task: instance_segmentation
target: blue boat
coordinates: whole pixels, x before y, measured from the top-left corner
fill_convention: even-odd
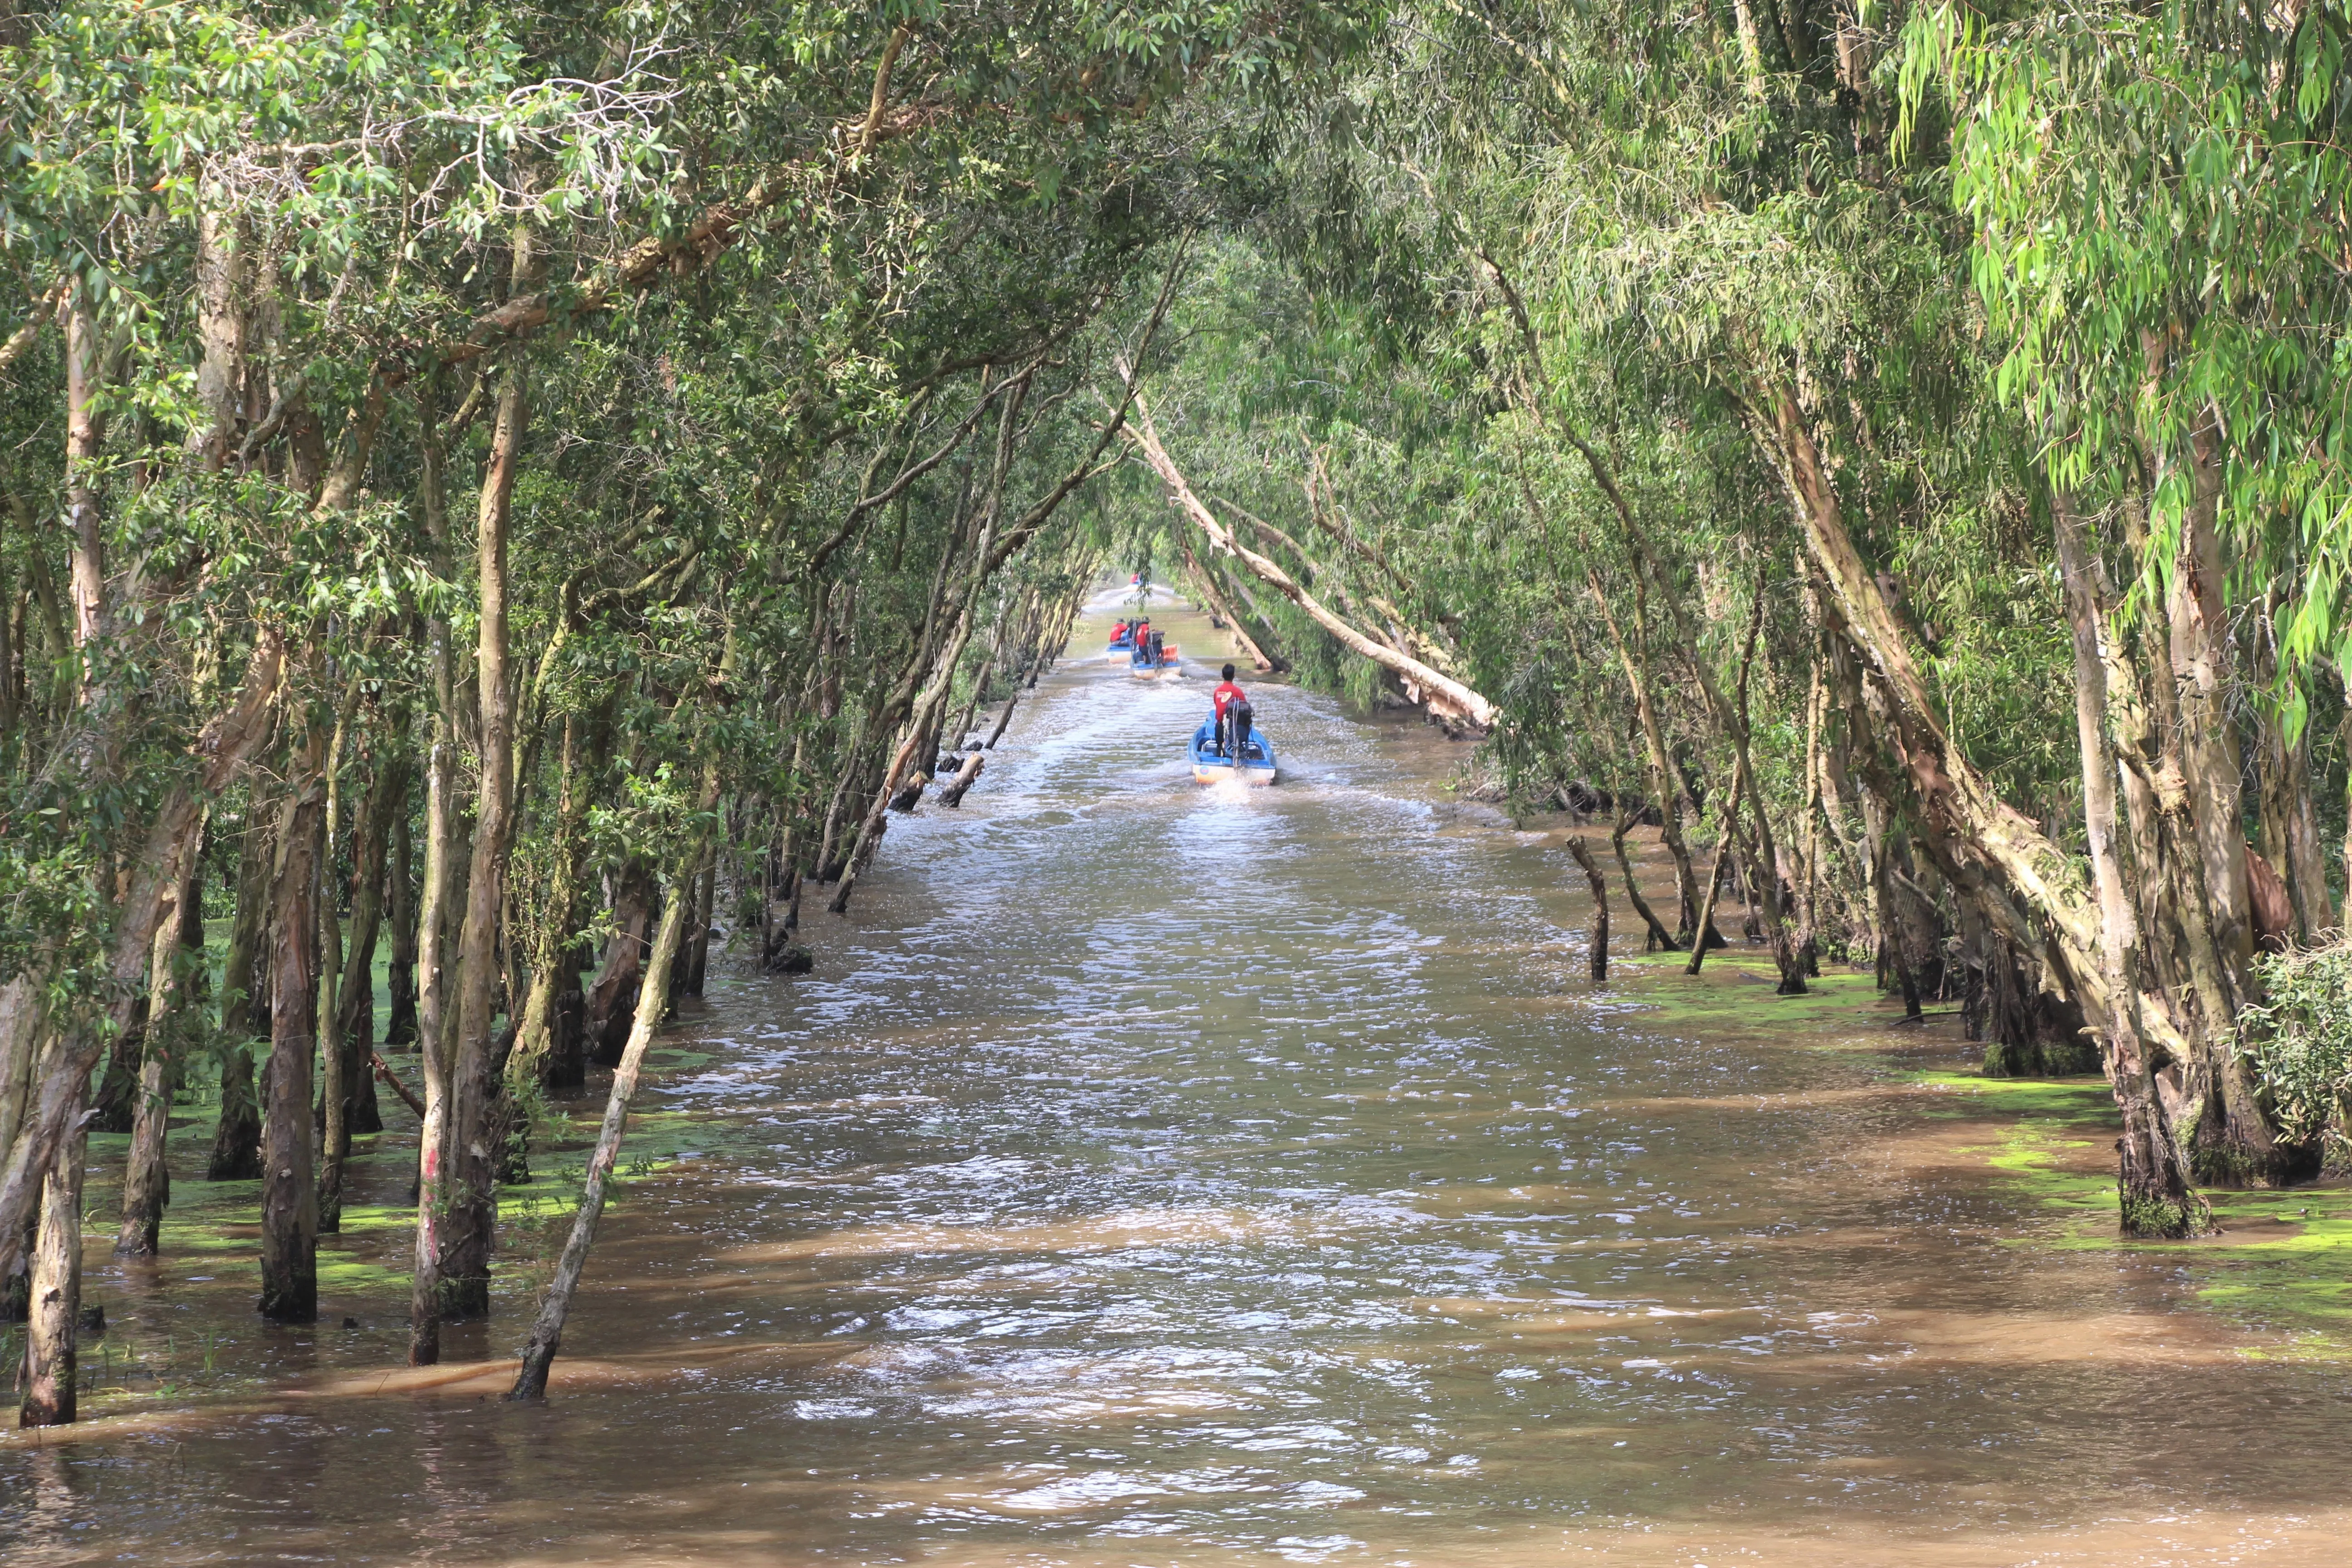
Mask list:
[[[1201,723],[1189,742],[1189,754],[1195,780],[1203,783],[1219,783],[1236,779],[1249,786],[1269,785],[1276,782],[1277,764],[1272,745],[1263,731],[1253,725],[1242,744],[1243,755],[1237,765],[1234,759],[1217,749],[1214,716]]]
[[[1130,629],[1122,628],[1118,635],[1107,643],[1107,656],[1109,661],[1116,664],[1131,655],[1134,647],[1134,638]]]
[[[1166,643],[1162,634],[1155,630],[1148,633],[1148,641],[1131,646],[1128,657],[1129,673],[1138,679],[1159,679],[1167,670],[1177,670],[1181,675],[1181,653],[1175,645]]]

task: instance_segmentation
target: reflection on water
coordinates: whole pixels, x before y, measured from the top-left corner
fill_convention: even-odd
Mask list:
[[[806,1563],[1522,1563],[1591,1554],[1656,1563],[2321,1561],[2344,1524],[2327,1465],[2352,1430],[2334,1367],[2245,1358],[2246,1339],[2179,1306],[2179,1284],[2158,1260],[2002,1246],[2036,1223],[2029,1202],[1956,1155],[1877,1052],[1731,1033],[1694,1039],[1644,1010],[1586,995],[1576,879],[1556,842],[1457,822],[1438,786],[1463,750],[1280,687],[1252,693],[1287,767],[1274,791],[1197,787],[1181,753],[1208,683],[1139,683],[1097,659],[1050,677],[963,807],[898,820],[850,921],[817,923],[818,973],[794,981],[730,974],[695,1026],[711,1060],[648,1093],[646,1107],[708,1119],[698,1158],[626,1189],[591,1268],[548,1406],[507,1408],[489,1377],[422,1393],[370,1373],[320,1386],[47,1452],[0,1447],[0,1540],[12,1561],[675,1561]],[[512,1311],[482,1342],[495,1355],[526,1327]]]

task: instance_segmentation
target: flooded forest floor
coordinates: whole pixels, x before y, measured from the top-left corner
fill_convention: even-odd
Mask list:
[[[2113,1105],[2100,1079],[1987,1079],[1951,1005],[1909,1026],[1867,974],[1829,964],[1811,995],[1780,999],[1760,950],[1719,951],[1696,979],[1621,935],[1606,985],[1584,978],[1585,899],[1559,821],[1516,824],[1455,794],[1466,747],[1278,685],[1253,693],[1286,769],[1272,792],[1199,788],[1172,752],[1205,699],[1199,679],[1139,689],[1096,660],[1049,676],[964,807],[898,819],[850,918],[811,924],[814,975],[763,977],[726,954],[659,1043],[546,1405],[499,1403],[572,1205],[607,1077],[549,1104],[525,1184],[505,1190],[492,1317],[449,1331],[441,1368],[404,1367],[415,1118],[383,1092],[383,1132],[357,1139],[341,1232],[320,1239],[320,1321],[295,1329],[257,1320],[257,1184],[205,1181],[212,1109],[192,1093],[173,1116],[172,1200],[158,1260],[110,1257],[124,1136],[93,1137],[85,1297],[106,1319],[83,1342],[83,1423],[0,1436],[0,1548],[13,1563],[257,1560],[1070,1563],[1552,1562],[1564,1552],[1656,1562],[2325,1562],[2352,1519],[2326,1468],[2294,1461],[2352,1439],[2352,1191],[2212,1193],[2221,1235],[2189,1244],[2123,1244],[2115,1234]]]

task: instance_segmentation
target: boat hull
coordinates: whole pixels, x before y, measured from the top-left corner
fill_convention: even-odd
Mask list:
[[[1276,769],[1274,765],[1249,765],[1237,770],[1229,763],[1214,758],[1192,763],[1192,773],[1196,782],[1213,784],[1236,781],[1252,787],[1269,786],[1275,783]]]
[[[1188,756],[1195,781],[1205,784],[1235,782],[1253,787],[1275,784],[1279,763],[1263,731],[1253,728],[1249,740],[1259,754],[1244,760],[1240,765],[1212,749],[1213,732],[1211,725],[1204,723],[1192,736],[1188,746]]]

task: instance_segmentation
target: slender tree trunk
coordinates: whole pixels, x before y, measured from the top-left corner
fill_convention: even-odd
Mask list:
[[[324,806],[321,819],[316,963],[320,1083],[320,1159],[317,1228],[322,1234],[340,1230],[341,1168],[349,1148],[347,1061],[340,1031],[339,987],[342,968],[342,928],[332,875],[343,822],[341,773],[350,726],[356,714],[361,688],[356,679],[350,681],[328,746]]]
[[[173,1100],[179,1082],[182,1051],[190,1034],[181,1015],[189,999],[190,984],[181,977],[190,934],[202,951],[202,850],[189,857],[186,873],[174,895],[172,910],[158,924],[150,979],[150,1005],[138,1103],[123,1180],[121,1223],[114,1248],[116,1256],[151,1256],[157,1252],[163,1213],[169,1200],[166,1139]]]
[[[683,988],[684,994],[698,997],[703,995],[716,893],[716,861],[714,857],[705,868],[697,900],[694,933],[689,954],[689,961]]]
[[[256,1025],[270,1014],[267,952],[278,811],[257,787],[247,802],[240,854],[236,901],[226,958],[221,1008],[220,1112],[206,1174],[213,1181],[251,1180],[261,1175],[261,1119],[255,1093],[252,1040],[263,1032]]]
[[[393,816],[391,861],[386,905],[391,943],[387,967],[387,987],[390,1000],[383,1046],[387,1050],[414,1043],[416,1037],[416,982],[417,920],[410,816],[404,798],[403,807]]]
[[[478,510],[479,603],[478,658],[481,773],[464,921],[457,952],[457,1041],[450,1071],[451,1142],[455,1162],[442,1262],[446,1312],[466,1318],[488,1311],[490,1256],[495,1237],[498,1157],[489,1134],[493,1081],[492,1035],[499,973],[498,935],[513,825],[514,779],[514,686],[509,668],[508,561],[511,497],[528,417],[523,364],[519,359],[507,367],[499,392],[496,427]]]
[[[412,1366],[437,1363],[442,1321],[441,1253],[453,1156],[450,1084],[453,1029],[451,940],[465,893],[465,831],[457,771],[462,691],[451,627],[446,616],[436,615],[426,624],[428,670],[434,685],[434,710],[426,767],[425,848],[416,942],[416,1037],[425,1090],[419,1138],[417,1217],[414,1241],[409,1359]],[[446,441],[436,373],[422,379],[417,389],[419,497],[427,535],[445,574],[451,567],[446,485]]]
[[[1714,916],[1724,877],[1724,858],[1735,846],[1740,808],[1749,784],[1745,758],[1735,761],[1733,778],[1718,837],[1715,860],[1707,879],[1703,904],[1696,928],[1703,937],[1692,943],[1690,957],[1685,966],[1685,974],[1696,975],[1700,973],[1706,952],[1713,946],[1723,944],[1717,931]]]
[[[1606,879],[1585,841],[1579,836],[1569,839],[1570,853],[1586,876],[1593,903],[1592,925],[1590,939],[1590,976],[1596,984],[1607,980],[1610,931],[1610,919]]]
[[[588,775],[602,772],[606,709],[593,714],[568,713],[564,716],[558,770],[558,793],[550,853],[551,871],[545,907],[530,954],[530,982],[515,1045],[507,1063],[506,1077],[510,1090],[535,1080],[552,1087],[575,1085],[583,1080],[585,1062],[580,1052],[581,897],[588,847],[585,821],[593,793]],[[573,1015],[566,1030],[566,1005]]]
[[[331,1100],[320,1184],[320,1227],[322,1232],[339,1229],[344,1179],[352,1133],[380,1131],[383,1124],[373,1090],[373,963],[383,918],[385,875],[393,819],[405,815],[409,766],[405,734],[396,726],[383,744],[369,749],[374,771],[352,831],[350,934],[336,990],[330,1048],[340,1066],[328,1080]]]
[[[1217,588],[1212,576],[1202,569],[1192,545],[1189,531],[1180,531],[1179,537],[1188,574],[1202,600],[1229,630],[1240,650],[1258,672],[1273,670],[1274,664],[1248,632],[1243,621]]]
[[[1659,918],[1640,889],[1625,846],[1626,834],[1641,813],[1641,804],[1637,804],[1620,812],[1611,837],[1612,849],[1630,903],[1645,925],[1644,951],[1660,950],[1667,952],[1682,951],[1682,944]]]
[[[316,1243],[318,1213],[312,1155],[311,1071],[318,1014],[316,957],[320,836],[323,825],[324,737],[313,731],[284,814],[274,879],[275,930],[271,946],[271,1047],[265,1125],[260,1311],[274,1321],[308,1322],[317,1316]]]
[[[559,1349],[565,1322],[604,1206],[605,1187],[614,1168],[646,1052],[663,1016],[668,980],[681,944],[691,868],[670,888],[635,1008],[630,1033],[616,1068],[596,1147],[588,1163],[583,1197],[552,1282],[540,1310],[509,1399],[536,1399],[544,1396],[549,1369]]]

